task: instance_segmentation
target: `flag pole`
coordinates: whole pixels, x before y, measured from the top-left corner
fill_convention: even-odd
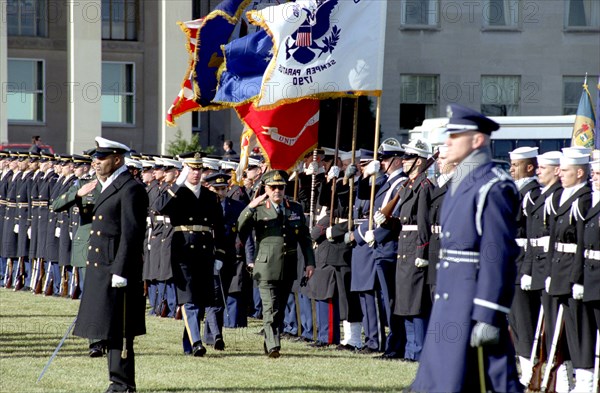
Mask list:
[[[378,151],[380,135],[379,131],[381,118],[381,95],[377,99],[376,113],[375,130],[375,136],[373,158],[374,161],[378,160]],[[377,172],[371,176],[372,185],[371,183],[371,189],[369,209],[369,230],[373,230],[373,214],[376,186]]]
[[[340,98],[339,101],[338,108],[336,134],[335,146],[335,150],[333,162],[333,166],[337,165],[337,163],[339,152],[339,148],[341,129],[343,101],[343,98]],[[331,196],[329,218],[329,226],[334,226],[334,213],[333,213],[335,205],[335,195],[336,191],[337,177],[332,178],[331,192]]]
[[[352,140],[351,157],[351,161],[352,165],[356,165],[356,144],[357,132],[358,110],[358,98],[359,97],[355,98],[354,109],[353,123]],[[354,184],[354,179],[348,179],[349,183],[349,200],[348,223],[348,231],[352,231],[353,225],[353,216]]]

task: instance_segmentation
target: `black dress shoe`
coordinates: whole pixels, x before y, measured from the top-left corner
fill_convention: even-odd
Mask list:
[[[279,350],[279,348],[275,347],[268,351],[268,357],[271,358],[278,358],[281,356]]]
[[[320,341],[316,341],[316,342],[308,344],[309,347],[318,348],[324,348],[329,346],[331,344],[324,342]]]
[[[413,363],[417,363],[418,361],[418,360],[406,358],[402,358],[400,359],[402,362]]]
[[[385,360],[395,360],[399,361],[403,358],[394,354],[387,353],[383,353],[382,355],[375,357],[376,359]]]
[[[356,347],[348,344],[339,344],[336,348],[336,350],[342,351],[346,350],[347,351],[359,351],[359,348]]]
[[[225,344],[223,339],[221,338],[217,338],[215,341],[214,345],[214,349],[219,351],[223,351],[225,348]]]
[[[363,354],[371,355],[374,354],[379,353],[379,351],[375,349],[371,348],[367,346],[365,346],[363,347],[357,351],[358,353]]]
[[[89,357],[94,358],[102,357],[106,352],[105,347],[102,342],[97,342],[93,344],[92,344],[89,349]]]
[[[192,351],[192,355],[195,357],[203,357],[206,352],[206,348],[201,344],[203,343],[199,343],[195,345],[194,344]]]
[[[312,342],[312,340],[307,338],[303,336],[299,336],[294,338],[293,341],[300,342],[308,342],[306,343]]]

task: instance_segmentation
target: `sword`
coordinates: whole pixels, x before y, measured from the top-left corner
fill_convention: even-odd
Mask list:
[[[228,312],[227,305],[227,303],[223,287],[223,282],[221,277],[220,270],[218,270],[218,277],[219,277],[221,293],[223,298],[225,315],[226,315],[228,321],[229,319],[230,321],[230,316]]]
[[[72,331],[77,320],[76,316],[72,323],[67,330],[56,348],[39,376],[36,383],[40,383],[39,382],[42,378],[52,362],[54,358],[55,358],[68,336],[71,332]]]
[[[600,361],[600,330],[597,330],[596,338],[595,357],[595,361],[593,377],[593,390],[591,390],[595,393],[599,393],[599,383]]]

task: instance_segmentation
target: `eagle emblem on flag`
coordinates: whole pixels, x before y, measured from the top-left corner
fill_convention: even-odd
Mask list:
[[[285,42],[286,52],[286,60],[291,57],[299,63],[303,64],[307,64],[324,54],[333,52],[341,36],[341,29],[336,25],[331,26],[331,15],[339,0],[317,0],[315,5],[308,8],[297,7],[294,11],[294,16],[300,18],[304,14],[306,15],[304,20],[297,30],[288,37]]]

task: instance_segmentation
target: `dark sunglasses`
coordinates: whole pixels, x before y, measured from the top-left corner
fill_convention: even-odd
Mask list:
[[[277,190],[281,190],[285,189],[285,185],[269,185],[270,188],[274,190],[277,189]]]

